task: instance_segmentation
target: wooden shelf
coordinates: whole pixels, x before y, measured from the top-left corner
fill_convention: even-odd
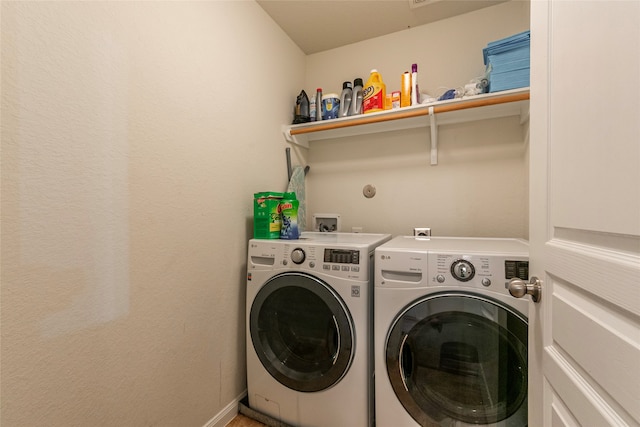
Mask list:
[[[443,125],[512,116],[521,116],[521,122],[525,122],[528,118],[529,96],[529,87],[506,91],[479,95],[471,97],[437,102],[399,109],[329,120],[325,121],[283,126],[283,134],[288,142],[308,148],[311,141],[339,138],[359,135],[423,127],[431,127],[431,164],[437,164],[437,127]]]

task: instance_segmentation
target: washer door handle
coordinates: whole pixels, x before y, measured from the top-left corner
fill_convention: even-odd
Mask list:
[[[340,335],[340,331],[336,317],[333,314],[332,318],[335,326],[336,334],[337,341],[336,350],[332,358],[332,362],[333,366],[337,362],[340,351],[341,341]]]
[[[411,377],[412,371],[412,366],[409,367],[409,371],[407,373],[407,364],[412,365],[412,352],[409,344],[406,342],[408,338],[408,334],[405,334],[401,342],[398,360],[399,363],[400,375],[403,385],[406,391],[409,391],[407,384],[407,378]]]

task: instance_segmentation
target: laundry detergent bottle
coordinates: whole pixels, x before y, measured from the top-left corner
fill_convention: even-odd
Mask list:
[[[376,69],[372,69],[369,78],[366,83],[363,90],[363,114],[381,111],[385,111],[386,87],[381,76]]]
[[[362,114],[363,92],[363,82],[361,78],[356,78],[353,84],[352,95],[352,99],[351,103],[349,107],[348,115],[350,116]]]
[[[352,85],[350,81],[343,82],[343,88],[340,99],[339,113],[338,116],[341,117],[347,117],[349,112],[350,107],[352,100]]]

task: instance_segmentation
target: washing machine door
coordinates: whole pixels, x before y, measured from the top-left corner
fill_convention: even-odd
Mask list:
[[[387,373],[396,395],[409,414],[422,426],[478,425],[527,426],[527,319],[519,313],[498,301],[479,295],[451,292],[427,296],[413,303],[397,316],[388,335],[386,349]]]
[[[273,277],[265,283],[256,296],[252,305],[250,315],[250,332],[253,345],[262,364],[275,379],[290,389],[303,392],[314,392],[329,388],[338,382],[347,372],[351,364],[355,348],[354,326],[346,306],[341,298],[328,284],[309,274],[294,272],[287,272]]]

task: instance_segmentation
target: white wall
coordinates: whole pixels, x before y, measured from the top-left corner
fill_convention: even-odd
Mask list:
[[[247,240],[251,237],[253,192],[286,188],[285,147],[280,127],[291,120],[292,103],[303,82],[305,56],[254,2],[1,2],[2,69],[1,272],[2,371],[1,426],[203,426],[245,390],[244,297]]]
[[[518,117],[476,123],[439,127],[439,165],[429,166],[429,130],[425,128],[340,139],[312,142],[308,153],[311,170],[307,179],[308,217],[316,213],[341,213],[343,231],[351,231],[351,226],[363,227],[365,232],[384,232],[396,235],[411,233],[414,226],[431,226],[434,235],[514,237],[528,238],[528,169],[527,148]],[[388,91],[400,90],[401,74],[417,62],[421,89],[437,97],[447,89],[460,87],[484,72],[482,50],[487,43],[529,29],[529,2],[517,0],[456,17],[328,51],[308,56],[305,85],[310,94],[321,86],[324,92],[341,92],[342,82],[359,77],[366,81],[372,68],[376,68],[382,75]],[[372,200],[363,197],[362,190],[367,183],[376,186],[377,194]]]
[[[482,71],[481,49],[488,42],[528,28],[528,2],[516,2],[319,54],[305,57],[254,2],[219,1],[211,2],[2,2],[1,196],[1,426],[135,425],[202,426],[245,389],[244,298],[246,243],[252,232],[252,193],[285,188],[286,172],[281,124],[290,122],[293,102],[301,87],[312,93],[317,86],[338,92],[343,81],[367,76],[371,68],[379,68],[390,90],[399,89],[399,75],[415,61],[420,65],[420,83],[430,91],[463,84]],[[526,235],[526,149],[516,121],[505,119],[472,126],[441,127],[440,165],[428,167],[426,129],[315,143],[310,151],[294,147],[294,164],[308,162],[312,167],[308,179],[309,219],[313,212],[341,212],[345,225],[403,235],[415,225],[431,226],[439,235]],[[361,196],[364,184],[375,184],[379,194],[372,200]]]

